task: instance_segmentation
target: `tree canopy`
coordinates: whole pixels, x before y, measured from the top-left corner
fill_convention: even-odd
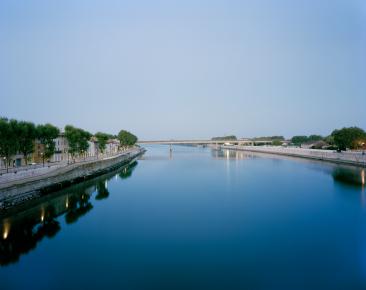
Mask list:
[[[74,156],[75,154],[79,154],[88,150],[89,146],[88,142],[92,135],[92,134],[82,129],[74,127],[70,125],[66,125],[68,126],[65,126],[65,137],[67,138],[69,145],[69,153]]]
[[[228,140],[237,140],[237,137],[234,135],[227,135],[229,136],[214,137],[212,139],[213,141]]]
[[[36,127],[33,122],[20,121],[22,122],[18,122],[18,133],[19,151],[23,154],[25,161],[26,165],[28,162],[28,157],[34,150],[34,140],[35,140],[37,136],[37,132]]]
[[[113,136],[109,134],[101,132],[98,132],[94,135],[97,139],[98,145],[98,149],[103,153],[106,147],[106,146],[108,139],[112,138]]]
[[[7,165],[9,161],[11,156],[17,153],[19,148],[18,136],[17,127],[18,122],[15,120],[9,120],[6,118],[0,118],[0,156],[5,157]]]
[[[349,127],[347,128],[337,129],[332,132],[331,136],[333,137],[334,143],[340,150],[345,150],[348,148],[352,149],[356,149],[362,147],[362,143],[366,143],[366,133],[363,129],[356,127]]]
[[[313,142],[320,141],[324,140],[324,137],[320,135],[312,134],[314,135],[310,135],[308,138],[308,142]]]
[[[285,140],[284,136],[265,136],[261,137],[256,137],[251,140],[258,141],[256,140],[269,141],[283,141]]]
[[[121,130],[118,135],[118,140],[120,141],[120,145],[123,146],[133,146],[137,141],[138,140],[136,136],[129,132],[125,130]]]
[[[38,125],[36,128],[36,135],[41,144],[43,144],[44,148],[44,156],[45,158],[49,158],[54,154],[55,150],[55,144],[54,140],[58,137],[60,133],[59,129],[51,124],[48,123],[44,125]]]
[[[300,136],[293,136],[291,140],[292,143],[299,145],[303,143],[306,143],[308,141],[308,137],[303,135],[298,135]]]

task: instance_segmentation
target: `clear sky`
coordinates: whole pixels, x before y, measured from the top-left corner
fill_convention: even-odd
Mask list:
[[[101,131],[116,133],[122,128],[132,131],[141,139],[180,138],[204,138],[226,134],[235,134],[239,137],[271,135],[286,135],[319,133],[325,135],[335,128],[354,125],[366,128],[366,0],[258,0],[218,1],[212,0],[152,1],[32,0],[0,0],[0,115],[40,123],[50,122],[60,127],[70,123],[94,132]]]

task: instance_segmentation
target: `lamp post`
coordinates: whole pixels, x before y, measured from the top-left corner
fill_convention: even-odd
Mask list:
[[[5,166],[7,173],[8,171],[7,162],[6,161],[6,157],[3,157],[3,158],[4,168]]]

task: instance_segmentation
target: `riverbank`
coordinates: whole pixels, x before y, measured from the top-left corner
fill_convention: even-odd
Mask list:
[[[54,168],[51,170],[42,174],[34,176],[30,176],[14,180],[4,181],[0,183],[0,209],[10,207],[49,192],[55,191],[108,172],[128,163],[132,162],[145,153],[145,149],[137,147],[129,150],[124,151],[117,155],[102,159],[82,162]]]
[[[303,148],[294,148],[274,146],[250,146],[228,145],[224,145],[220,147],[223,149],[238,150],[243,151],[264,153],[282,155],[296,157],[311,159],[327,161],[342,164],[354,165],[357,166],[366,167],[366,154],[362,154],[362,152],[337,152],[330,150],[305,149]]]

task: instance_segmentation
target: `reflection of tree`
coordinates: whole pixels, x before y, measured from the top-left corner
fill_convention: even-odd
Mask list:
[[[40,224],[35,223],[29,220],[25,221],[20,227],[16,227],[10,232],[8,237],[4,240],[0,240],[0,265],[6,265],[18,261],[20,256],[28,252],[36,247],[37,243],[45,237],[51,238],[55,236],[59,232],[61,228],[58,221],[55,220],[51,209],[47,214],[45,220]]]
[[[358,186],[362,186],[362,170],[354,168],[348,168],[338,167],[333,170],[332,174],[333,178],[335,181],[350,185]]]
[[[97,194],[95,198],[97,200],[99,200],[107,198],[109,196],[109,192],[108,189],[107,189],[104,181],[99,181],[97,184]]]
[[[0,236],[0,265],[7,265],[18,261],[20,256],[36,248],[39,241],[46,237],[51,238],[55,236],[61,229],[60,224],[55,218],[65,213],[65,219],[67,224],[75,223],[81,217],[87,214],[93,207],[90,201],[93,192],[97,187],[98,193],[95,199],[99,199],[108,197],[109,193],[105,185],[105,181],[111,179],[117,174],[123,179],[131,176],[133,169],[137,166],[137,161],[130,165],[120,168],[96,178],[77,184],[53,194],[40,198],[37,204],[30,208],[19,210],[14,210],[12,215],[7,217],[2,214],[3,224],[0,223],[0,232],[3,236]]]
[[[134,162],[125,167],[120,171],[119,176],[121,179],[125,179],[129,178],[132,174],[133,170],[134,170],[138,163],[139,162],[135,161]]]
[[[82,216],[89,212],[93,207],[89,200],[90,200],[90,195],[86,194],[82,194],[81,196],[77,196],[77,197],[74,196],[70,198],[69,205],[69,209],[65,216],[66,223],[69,224],[74,223]]]

